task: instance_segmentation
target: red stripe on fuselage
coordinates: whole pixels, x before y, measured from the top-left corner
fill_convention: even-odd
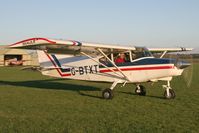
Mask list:
[[[45,52],[45,53],[52,63],[53,64],[56,70],[57,70],[61,77],[67,76],[71,76],[71,74],[62,74],[62,73],[59,68],[56,68],[57,67],[56,64],[50,56],[50,55]]]
[[[168,69],[172,69],[175,67],[171,66],[155,66],[151,67],[140,67],[126,68],[120,68],[121,71],[131,71],[146,70],[153,70]],[[108,69],[103,69],[105,70],[100,70],[101,73],[112,72],[112,71]],[[120,71],[117,69],[112,69],[115,71]]]
[[[120,68],[121,71],[132,71],[147,70],[157,70],[168,69],[172,69],[175,67],[173,66],[153,66],[149,67],[140,67],[126,68]],[[70,76],[72,75],[70,74],[62,74],[62,73],[59,68],[56,68],[57,67],[55,62],[54,61],[50,56],[50,55],[45,52],[45,53],[52,63],[53,64],[56,70],[57,70],[61,77]],[[112,71],[108,69],[103,69],[105,70],[99,70],[100,73],[112,72]],[[117,69],[112,69],[115,71],[120,71]]]

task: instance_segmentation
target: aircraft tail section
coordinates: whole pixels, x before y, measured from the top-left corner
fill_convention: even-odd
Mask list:
[[[37,50],[39,65],[40,63],[40,67],[48,69],[46,68],[52,68],[53,66],[53,64],[49,57],[49,54],[44,51],[38,50]]]
[[[65,68],[63,70],[63,66],[61,66],[60,60],[61,60],[68,57],[68,55],[60,55],[50,54],[46,52],[41,50],[37,50],[39,64],[40,64],[42,74],[45,75],[55,77],[60,77],[69,75],[70,70],[68,73],[67,68]]]
[[[37,52],[42,74],[45,75],[53,77],[63,78],[78,79],[90,80],[89,74],[96,74],[98,71],[98,64],[86,56],[78,56],[63,54],[54,54],[48,53],[44,51],[38,50]]]

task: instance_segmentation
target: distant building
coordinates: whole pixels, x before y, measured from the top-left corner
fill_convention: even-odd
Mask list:
[[[16,65],[31,66],[37,66],[39,65],[37,56],[36,52],[30,51],[19,49],[7,49],[2,46],[0,46],[0,66]]]

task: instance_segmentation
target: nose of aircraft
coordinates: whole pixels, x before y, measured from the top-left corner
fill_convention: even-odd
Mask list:
[[[184,61],[177,61],[176,65],[179,69],[183,69],[190,66],[191,64],[191,63]]]

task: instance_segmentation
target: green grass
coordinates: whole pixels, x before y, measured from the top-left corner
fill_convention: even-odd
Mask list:
[[[53,133],[72,132],[76,133],[81,132],[103,132],[107,133],[112,132],[181,132],[199,132],[199,86],[198,82],[199,70],[199,64],[194,64],[194,70],[193,81],[189,89],[187,88],[183,79],[179,77],[174,79],[172,82],[172,86],[177,94],[176,99],[172,100],[163,99],[163,93],[164,91],[161,86],[163,83],[157,83],[152,86],[149,84],[144,84],[147,88],[147,96],[138,96],[133,93],[135,86],[131,84],[129,84],[121,88],[119,84],[115,89],[115,97],[111,100],[107,100],[101,99],[101,90],[110,86],[112,84],[70,80],[56,79],[43,76],[38,72],[28,71],[23,71],[19,68],[9,67],[0,67],[0,133],[7,133],[17,132],[22,133],[29,133],[33,132],[38,133]]]

